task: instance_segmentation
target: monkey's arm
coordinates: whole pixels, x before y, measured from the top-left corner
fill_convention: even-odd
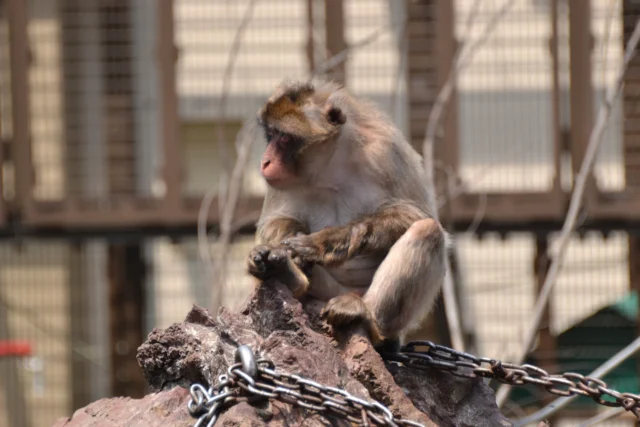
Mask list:
[[[265,222],[259,229],[257,235],[259,244],[276,246],[280,245],[281,241],[287,238],[302,234],[308,234],[308,228],[301,222],[292,218],[279,216]]]
[[[315,233],[286,238],[281,243],[290,248],[306,261],[329,266],[337,266],[358,255],[371,254],[385,254],[415,221],[429,217],[427,213],[411,203],[403,203],[398,202],[387,204],[378,209],[375,213],[362,217],[343,226],[325,228]]]

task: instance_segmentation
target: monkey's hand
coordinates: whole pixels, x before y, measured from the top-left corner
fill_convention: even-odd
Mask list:
[[[360,297],[352,292],[335,297],[326,304],[321,313],[321,317],[331,326],[334,334],[338,331],[362,327],[367,334],[374,345],[381,343],[384,339],[371,312]]]
[[[309,281],[308,276],[304,270],[310,270],[308,264],[299,259],[290,249],[281,246],[277,247],[265,245],[258,245],[250,253],[246,261],[247,271],[256,278],[263,280],[275,277],[282,281],[293,293],[294,297],[298,298],[306,293],[309,287]]]
[[[343,263],[353,256],[361,245],[366,234],[366,227],[363,223],[338,227],[329,227],[308,235],[300,235],[283,240],[281,243],[285,246],[292,249],[297,255],[307,262],[328,266],[337,266]]]

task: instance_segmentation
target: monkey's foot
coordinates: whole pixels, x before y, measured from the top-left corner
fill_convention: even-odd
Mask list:
[[[350,329],[360,327],[364,328],[373,344],[376,345],[384,340],[371,313],[361,298],[357,295],[353,293],[348,293],[332,298],[326,305],[321,312],[321,316],[332,328],[334,333],[340,330]]]
[[[400,339],[396,338],[386,338],[382,341],[373,347],[381,354],[387,354],[398,353],[401,348],[401,344]]]
[[[307,293],[309,286],[309,280],[299,267],[292,261],[287,249],[283,247],[272,247],[265,245],[259,245],[252,250],[249,255],[246,263],[248,272],[259,279],[264,280],[270,278],[277,278],[285,284],[292,292],[294,297],[298,298]]]

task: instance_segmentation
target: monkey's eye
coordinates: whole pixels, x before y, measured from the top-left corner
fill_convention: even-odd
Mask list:
[[[275,131],[273,128],[267,128],[265,132],[265,135],[267,142],[270,142],[273,138],[274,137],[276,132]]]

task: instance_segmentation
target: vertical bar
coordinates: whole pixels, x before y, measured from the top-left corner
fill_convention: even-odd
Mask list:
[[[435,0],[436,12],[435,28],[436,32],[436,79],[438,88],[442,88],[453,70],[455,56],[457,48],[457,42],[455,36],[455,17],[454,2],[447,0]],[[457,89],[454,88],[444,114],[442,123],[443,135],[437,142],[434,148],[434,159],[440,161],[452,171],[456,177],[458,176],[459,162],[458,131],[458,104]],[[455,202],[451,205],[455,207]]]
[[[4,164],[4,155],[5,145],[3,136],[2,125],[2,110],[0,107],[0,227],[4,226],[5,220],[5,215],[4,182],[3,178],[4,176],[3,170]],[[4,90],[0,86],[0,91]],[[1,10],[2,6],[0,3],[0,8]],[[3,12],[0,10],[0,15]]]
[[[26,0],[7,0],[6,4],[9,27],[12,121],[13,128],[12,157],[15,174],[14,209],[21,213],[23,217],[28,217],[31,207],[33,183],[33,172],[31,154],[30,121],[30,99],[28,79],[29,73],[29,53],[27,27]]]
[[[146,383],[136,360],[136,349],[144,339],[143,333],[144,327],[145,299],[144,295],[146,271],[141,245],[137,242],[130,244],[111,244],[108,249],[108,265],[111,357],[112,391],[114,395],[140,398],[145,394]]]
[[[640,188],[640,108],[637,107],[640,103],[640,57],[636,55],[631,61],[624,78],[623,97],[624,101],[623,140],[623,152],[626,190],[631,190],[634,197],[638,197],[638,192]],[[623,35],[623,44],[620,48],[624,49],[633,31],[635,21],[640,15],[640,4],[632,0],[623,0],[622,5]]]
[[[347,48],[347,46],[344,35],[344,4],[343,0],[325,0],[325,27],[326,43],[327,49],[332,56],[341,52]],[[345,84],[346,82],[346,60],[341,63],[330,70],[327,71],[327,78]]]
[[[552,319],[551,308],[552,301],[551,299],[545,308],[539,330],[539,343],[536,350],[539,366],[549,372],[557,372],[557,364],[555,356],[557,350],[555,337],[552,335],[550,327]],[[550,264],[550,259],[548,255],[548,236],[545,234],[536,235],[536,251],[534,261],[534,272],[536,279],[536,292],[539,294],[543,286]],[[549,395],[546,391],[542,391],[539,397],[543,404],[548,404],[555,398]]]
[[[409,102],[408,120],[411,145],[421,153],[428,117],[434,103],[438,87],[436,80],[437,67],[436,37],[434,28],[437,22],[435,0],[406,0],[405,4],[408,28],[406,32],[407,42],[407,87]]]
[[[561,123],[560,84],[559,40],[558,35],[558,0],[552,0],[550,5],[551,9],[551,16],[550,20],[551,28],[551,37],[549,43],[552,67],[552,126],[554,150],[553,153],[554,172],[553,187],[552,192],[555,193],[561,191],[561,152],[563,141],[561,130]]]
[[[570,94],[571,145],[572,165],[574,176],[578,173],[585,155],[594,120],[594,118],[591,53],[593,45],[593,38],[590,30],[591,14],[591,0],[569,0],[570,70],[571,89]],[[593,198],[595,189],[594,176],[590,173],[585,190],[585,205]]]
[[[34,409],[28,407],[26,399],[26,388],[23,383],[23,379],[20,373],[20,361],[15,357],[0,358],[0,378],[2,378],[0,385],[4,395],[5,400],[6,416],[10,426],[31,427],[32,425],[31,415]],[[4,304],[0,304],[0,341],[11,340],[13,335],[9,326],[9,311]]]
[[[181,208],[182,169],[182,154],[178,136],[178,102],[176,86],[176,72],[177,50],[174,40],[174,15],[173,10],[174,4],[173,0],[161,0],[158,6],[158,41],[157,50],[159,57],[160,79],[159,77],[161,100],[161,133],[163,140],[163,177],[166,189],[164,201],[164,207],[168,221],[176,221]]]
[[[92,342],[89,333],[89,321],[93,313],[88,310],[87,302],[88,298],[85,273],[86,260],[82,258],[87,246],[83,244],[69,245],[68,270],[68,281],[67,286],[70,305],[69,313],[70,319],[69,344],[72,349],[77,343]],[[69,352],[70,364],[71,404],[73,408],[81,408],[90,403],[91,377],[92,370],[96,366],[91,366],[87,358],[81,357],[73,350]]]
[[[157,12],[158,2],[131,2],[132,37],[134,58],[133,62],[134,112],[135,123],[134,127],[136,146],[136,186],[138,195],[146,197],[152,196],[153,183],[158,179],[157,172],[161,169],[158,160],[160,147],[158,143],[161,137],[159,120],[160,112],[157,108],[145,108],[150,104],[156,106],[161,105],[158,101],[159,94],[158,69],[155,59],[155,49],[157,37]]]
[[[628,237],[628,268],[630,292],[635,292],[637,297],[639,314],[640,312],[640,234],[629,232]],[[640,316],[636,316],[636,328],[638,336],[640,336]],[[636,359],[636,364],[638,371],[640,371],[640,357]]]
[[[307,30],[307,42],[306,49],[307,61],[309,73],[313,73],[316,66],[315,62],[314,23],[313,0],[306,0]]]

